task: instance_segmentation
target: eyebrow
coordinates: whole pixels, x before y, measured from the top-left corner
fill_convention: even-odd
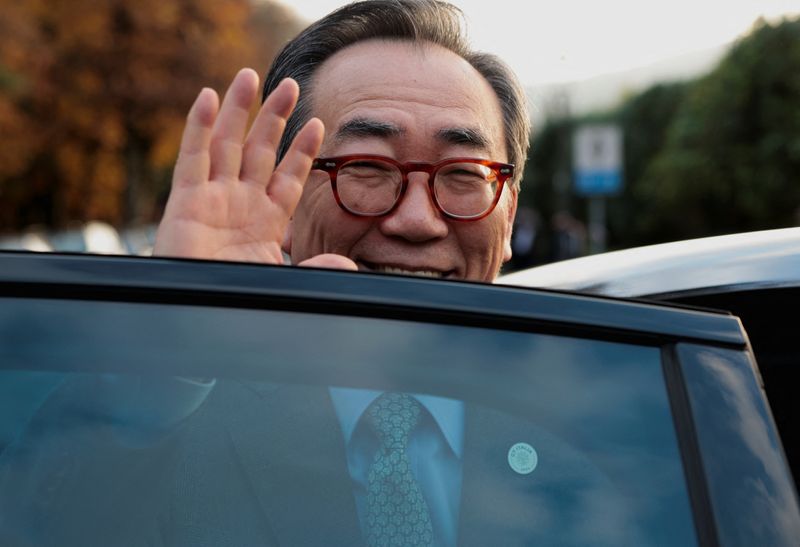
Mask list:
[[[338,142],[364,137],[387,138],[403,136],[406,131],[401,127],[393,123],[366,118],[353,118],[340,126],[333,137]],[[453,145],[464,145],[477,149],[487,149],[489,145],[489,140],[480,130],[467,127],[453,127],[440,129],[437,133],[437,139],[445,143]]]
[[[437,137],[441,140],[449,144],[458,145],[464,145],[478,149],[487,149],[489,146],[489,140],[481,131],[471,128],[448,128],[442,129],[437,133]]]
[[[400,136],[406,133],[402,128],[392,123],[363,118],[355,118],[346,122],[338,128],[334,136],[335,140],[339,142],[361,137],[369,137],[386,138]]]

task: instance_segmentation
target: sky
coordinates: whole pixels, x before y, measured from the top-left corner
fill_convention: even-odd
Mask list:
[[[471,42],[479,49],[497,54],[509,63],[526,86],[577,81],[597,76],[641,67],[688,53],[704,50],[727,43],[746,33],[758,17],[763,16],[769,20],[779,19],[783,15],[800,16],[799,0],[673,0],[658,2],[650,0],[548,0],[450,0],[465,12]],[[296,0],[290,4],[300,16],[311,21],[344,4],[344,0]]]

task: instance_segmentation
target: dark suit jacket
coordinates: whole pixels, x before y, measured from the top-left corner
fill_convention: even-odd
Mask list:
[[[273,545],[299,546],[314,545],[363,546],[346,460],[343,438],[326,387],[255,385],[220,381],[202,407],[177,428],[141,448],[119,442],[118,424],[78,402],[92,398],[74,386],[66,386],[45,405],[24,439],[0,457],[0,538],[21,545],[161,545],[176,546]],[[637,541],[620,509],[624,500],[606,477],[572,446],[527,421],[468,404],[467,408],[458,545],[626,545]],[[506,460],[509,448],[520,440],[536,447],[540,465],[525,476],[513,471]]]

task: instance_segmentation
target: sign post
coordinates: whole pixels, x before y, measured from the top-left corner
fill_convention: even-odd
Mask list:
[[[623,140],[622,131],[618,126],[610,124],[594,124],[579,127],[574,134],[573,143],[574,190],[577,194],[589,198],[588,208],[590,253],[594,254],[606,250],[606,196],[618,193],[622,187]]]

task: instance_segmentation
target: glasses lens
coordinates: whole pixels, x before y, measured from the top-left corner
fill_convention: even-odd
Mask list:
[[[497,191],[498,180],[496,174],[491,168],[477,163],[465,162],[444,165],[437,173],[434,183],[434,191],[440,207],[449,214],[467,218],[481,215],[491,208]]]
[[[383,213],[391,209],[398,197],[402,182],[402,174],[397,167],[389,163],[378,160],[365,160],[361,159],[348,162],[339,168],[337,178],[337,189],[340,201],[349,210],[355,213],[374,215]]]

